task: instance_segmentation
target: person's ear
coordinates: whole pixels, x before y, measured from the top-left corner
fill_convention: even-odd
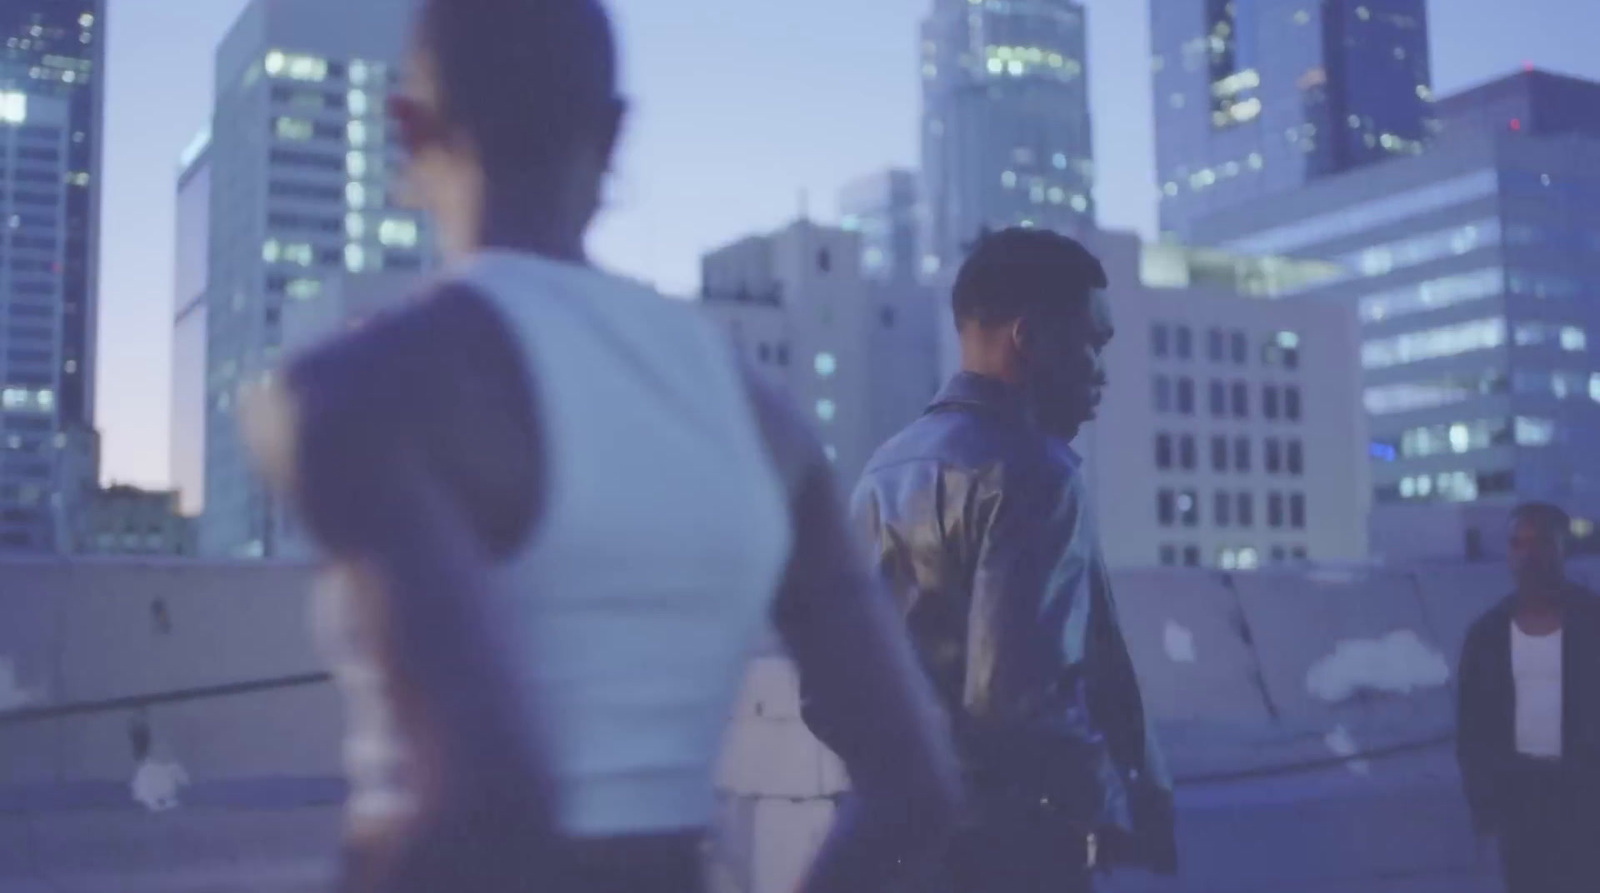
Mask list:
[[[398,132],[403,149],[409,155],[414,156],[438,140],[440,128],[436,115],[422,103],[407,96],[392,96],[388,102],[388,116]]]
[[[1010,334],[1014,349],[1020,356],[1027,356],[1030,352],[1032,337],[1032,331],[1025,318],[1019,318],[1010,326]]]

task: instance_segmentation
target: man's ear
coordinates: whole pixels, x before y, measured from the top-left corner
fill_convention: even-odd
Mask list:
[[[1025,318],[1019,318],[1010,325],[1010,334],[1013,345],[1019,354],[1025,356],[1029,354],[1031,341],[1031,327],[1029,327]]]

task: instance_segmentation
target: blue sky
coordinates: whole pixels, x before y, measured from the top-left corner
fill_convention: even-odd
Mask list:
[[[694,286],[700,253],[745,234],[779,225],[796,215],[804,196],[815,217],[830,217],[837,188],[855,176],[891,165],[915,165],[918,112],[917,25],[930,0],[611,0],[623,41],[624,79],[635,113],[593,248],[602,263],[678,292]],[[157,486],[167,483],[174,186],[177,156],[209,117],[212,50],[245,0],[135,0],[113,4],[110,16],[98,410],[108,479]],[[1150,230],[1155,216],[1146,0],[1089,0],[1092,84],[1102,224]],[[1600,2],[1584,0],[1430,0],[1436,87],[1446,92],[1511,71],[1525,63],[1600,79],[1593,35],[1600,32]]]

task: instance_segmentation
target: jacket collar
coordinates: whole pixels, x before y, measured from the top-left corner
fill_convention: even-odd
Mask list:
[[[1028,419],[1027,405],[1021,387],[994,378],[969,372],[959,372],[942,389],[929,408],[930,412],[951,409],[977,409],[994,411],[1022,423]]]

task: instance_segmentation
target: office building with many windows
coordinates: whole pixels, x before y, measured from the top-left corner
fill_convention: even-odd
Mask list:
[[[240,386],[258,380],[281,362],[284,306],[318,299],[330,277],[374,271],[420,272],[431,265],[429,237],[418,215],[400,206],[395,185],[400,149],[385,112],[387,97],[398,85],[410,21],[411,0],[346,0],[334,5],[316,0],[252,0],[218,48],[210,162],[208,235],[205,478],[201,549],[206,555],[275,556],[274,531],[281,528],[280,514],[252,472],[238,433],[235,398]]]
[[[1106,267],[1115,337],[1104,354],[1109,386],[1098,417],[1073,444],[1083,454],[1106,561],[1114,568],[1172,565],[1247,570],[1288,562],[1358,562],[1367,556],[1368,474],[1360,396],[1357,324],[1349,310],[1336,304],[1276,300],[1336,273],[1331,264],[1245,257],[1169,244],[1145,245],[1135,235],[1097,232],[1085,241]]]
[[[707,255],[702,261],[702,305],[705,312],[728,330],[736,347],[753,368],[769,377],[808,412],[845,488],[852,487],[874,450],[926,408],[939,386],[933,297],[916,283],[881,282],[863,274],[861,234],[802,220],[770,235],[750,237]]]
[[[104,53],[104,0],[17,0],[0,5],[0,170],[0,218],[5,220],[0,268],[0,444],[0,552],[42,553],[71,550],[73,513],[81,509],[98,476],[98,447],[93,427],[93,396]]]
[[[1209,238],[1194,222],[1206,214],[1379,161],[1420,151],[1430,132],[1431,79],[1426,0],[1151,0],[1154,99],[1162,230],[1186,241]]]
[[[61,102],[66,110],[58,122],[46,126],[59,128],[65,138],[61,153],[65,172],[55,186],[62,194],[60,237],[62,241],[59,367],[56,386],[63,423],[92,429],[94,422],[95,347],[97,319],[105,54],[106,0],[6,0],[0,7],[0,89]]]
[[[921,68],[923,88],[922,163],[925,228],[922,273],[929,276],[957,267],[982,229],[1020,225],[1074,233],[1094,221],[1094,172],[1086,64],[1086,12],[1077,0],[932,0],[933,9],[924,23]]]
[[[1296,254],[1327,259],[1343,268],[1338,281],[1296,297],[1348,305],[1359,315],[1376,501],[1380,505],[1551,500],[1590,520],[1600,516],[1600,468],[1592,448],[1600,436],[1600,287],[1600,122],[1583,112],[1600,106],[1600,85],[1526,72],[1438,103],[1445,123],[1439,141],[1424,155],[1366,168],[1279,197],[1206,218],[1206,231],[1236,251]]]

